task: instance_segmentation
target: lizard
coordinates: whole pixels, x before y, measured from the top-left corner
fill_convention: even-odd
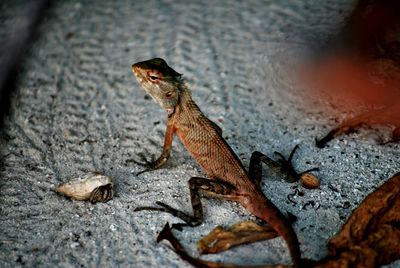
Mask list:
[[[171,207],[161,202],[155,202],[160,207],[139,207],[134,211],[147,210],[154,210],[167,212],[183,220],[185,224],[178,224],[174,227],[189,226],[193,227],[201,224],[203,220],[203,211],[200,197],[200,193],[210,196],[237,202],[253,215],[266,222],[286,241],[294,266],[301,267],[301,253],[297,236],[291,224],[275,205],[264,195],[259,186],[262,174],[262,162],[267,164],[272,160],[258,150],[252,153],[248,172],[244,167],[240,160],[222,136],[222,131],[220,127],[204,115],[192,98],[190,89],[181,74],[172,69],[161,57],[139,62],[132,65],[132,71],[138,82],[144,89],[167,113],[166,132],[165,131],[163,150],[160,156],[154,161],[149,163],[147,169],[142,172],[160,168],[166,163],[170,156],[172,146],[173,136],[177,135],[187,150],[207,174],[209,178],[193,177],[189,179],[189,186],[193,216]]]

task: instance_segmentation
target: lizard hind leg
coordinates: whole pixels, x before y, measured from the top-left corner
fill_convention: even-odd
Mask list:
[[[189,184],[191,203],[193,211],[193,215],[190,215],[161,202],[155,202],[160,207],[139,207],[134,210],[139,211],[146,210],[166,212],[171,214],[179,218],[186,223],[181,223],[172,225],[171,227],[179,230],[183,227],[189,226],[190,227],[194,227],[200,225],[203,221],[203,210],[200,198],[201,198],[201,192],[207,195],[220,198],[231,200],[237,200],[236,189],[233,185],[217,179],[213,180],[205,178],[197,177],[193,177],[189,180]]]
[[[282,154],[278,152],[273,153],[280,158],[276,161],[270,158],[262,153],[257,151],[253,152],[250,160],[249,171],[249,175],[250,177],[256,185],[260,186],[262,171],[261,162],[265,163],[268,167],[282,178],[287,182],[292,183],[298,181],[301,177],[303,175],[312,171],[318,171],[320,168],[312,168],[302,172],[298,173],[294,168],[292,162],[295,153],[299,147],[297,144],[292,150],[287,160]]]
[[[259,151],[256,151],[252,153],[249,166],[249,175],[255,184],[259,186],[261,181],[262,171],[261,162],[265,163],[272,171],[278,174],[286,181],[290,183],[298,180],[298,174],[293,168],[290,161],[285,159],[282,154],[276,152],[277,155],[281,157],[280,164],[272,159]],[[296,146],[292,151],[289,158],[291,159],[298,146]]]

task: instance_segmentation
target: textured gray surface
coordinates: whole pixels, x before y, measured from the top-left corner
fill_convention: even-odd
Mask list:
[[[328,116],[334,109],[327,105],[325,111],[301,104],[302,93],[290,78],[286,67],[302,55],[303,49],[330,37],[340,28],[353,3],[347,0],[309,1],[185,1],[149,0],[143,1],[97,1],[84,3],[69,1],[56,3],[40,29],[41,36],[34,46],[12,100],[12,110],[1,133],[0,228],[0,267],[13,267],[17,265],[74,267],[117,266],[148,267],[188,267],[164,244],[156,244],[155,237],[166,222],[179,222],[176,218],[166,214],[150,212],[132,212],[136,206],[149,205],[158,200],[189,211],[187,179],[202,173],[179,142],[175,142],[172,158],[165,168],[136,177],[134,173],[142,169],[128,160],[143,154],[153,157],[160,153],[165,125],[165,114],[139,87],[129,69],[133,62],[157,56],[165,58],[178,72],[183,73],[192,86],[194,98],[205,113],[222,127],[225,136],[247,166],[252,150],[259,150],[272,156],[273,150],[288,154],[297,143],[302,145],[294,161],[299,171],[320,165],[321,188],[313,191],[305,190],[296,184],[287,184],[266,170],[263,180],[263,191],[281,209],[299,217],[295,227],[304,257],[319,259],[326,254],[325,245],[363,198],[400,168],[399,144],[380,146],[361,136],[342,137],[323,150],[314,147],[314,137],[322,135],[344,117]],[[109,203],[94,204],[67,200],[51,191],[56,185],[83,172],[92,170],[100,171],[114,178],[116,195]],[[205,222],[200,226],[176,234],[191,254],[196,255],[195,241],[218,224],[225,226],[250,217],[238,204],[204,198]],[[241,264],[252,264],[290,262],[286,247],[281,237],[273,240],[236,248],[224,253],[204,258]],[[295,188],[302,190],[305,196],[295,196],[296,206],[289,202],[286,197]]]

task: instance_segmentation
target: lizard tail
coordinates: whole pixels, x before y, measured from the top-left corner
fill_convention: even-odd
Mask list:
[[[248,204],[243,204],[247,210],[257,217],[268,223],[286,242],[293,262],[294,267],[298,268],[302,267],[301,253],[297,236],[293,229],[291,224],[275,205],[269,200],[265,196],[265,200],[261,201],[261,200],[246,202]]]

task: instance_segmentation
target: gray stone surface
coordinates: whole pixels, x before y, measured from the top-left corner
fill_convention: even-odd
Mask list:
[[[303,56],[304,49],[332,37],[342,25],[354,2],[346,0],[318,1],[314,0],[260,1],[189,1],[149,0],[145,1],[60,1],[54,4],[40,28],[40,37],[33,47],[12,99],[12,110],[1,131],[0,226],[0,266],[83,267],[189,267],[165,243],[157,244],[154,239],[167,221],[172,223],[180,221],[167,214],[151,212],[133,212],[134,207],[153,204],[157,199],[190,212],[187,179],[202,172],[177,139],[171,159],[165,168],[138,176],[134,175],[142,168],[129,161],[143,154],[150,158],[160,154],[166,115],[141,89],[129,71],[133,62],[157,56],[165,58],[177,71],[183,73],[192,86],[194,98],[205,113],[222,127],[224,135],[246,165],[253,149],[272,155],[275,150],[287,154],[297,143],[302,145],[295,159],[295,166],[299,170],[320,166],[321,189],[311,191],[302,189],[298,184],[287,184],[266,169],[263,179],[263,191],[281,210],[290,212],[299,218],[294,227],[298,235],[304,257],[318,259],[326,255],[326,243],[367,194],[371,192],[400,168],[399,144],[379,146],[360,135],[341,137],[322,150],[314,147],[314,137],[322,135],[346,115],[337,118],[328,104],[322,111],[321,106],[310,107],[301,103],[305,93],[297,88],[288,71],[288,66]],[[107,203],[94,204],[68,200],[51,191],[60,183],[83,172],[99,170],[115,180],[115,198]],[[205,221],[202,225],[176,234],[191,254],[198,255],[195,246],[197,240],[217,225],[227,226],[241,220],[252,218],[245,210],[236,204],[213,199],[204,199]],[[202,258],[241,264],[290,263],[284,240],[279,238],[236,248],[224,253]],[[290,203],[286,196],[297,188],[305,193],[295,197],[296,205]],[[389,266],[399,267],[399,261]]]

